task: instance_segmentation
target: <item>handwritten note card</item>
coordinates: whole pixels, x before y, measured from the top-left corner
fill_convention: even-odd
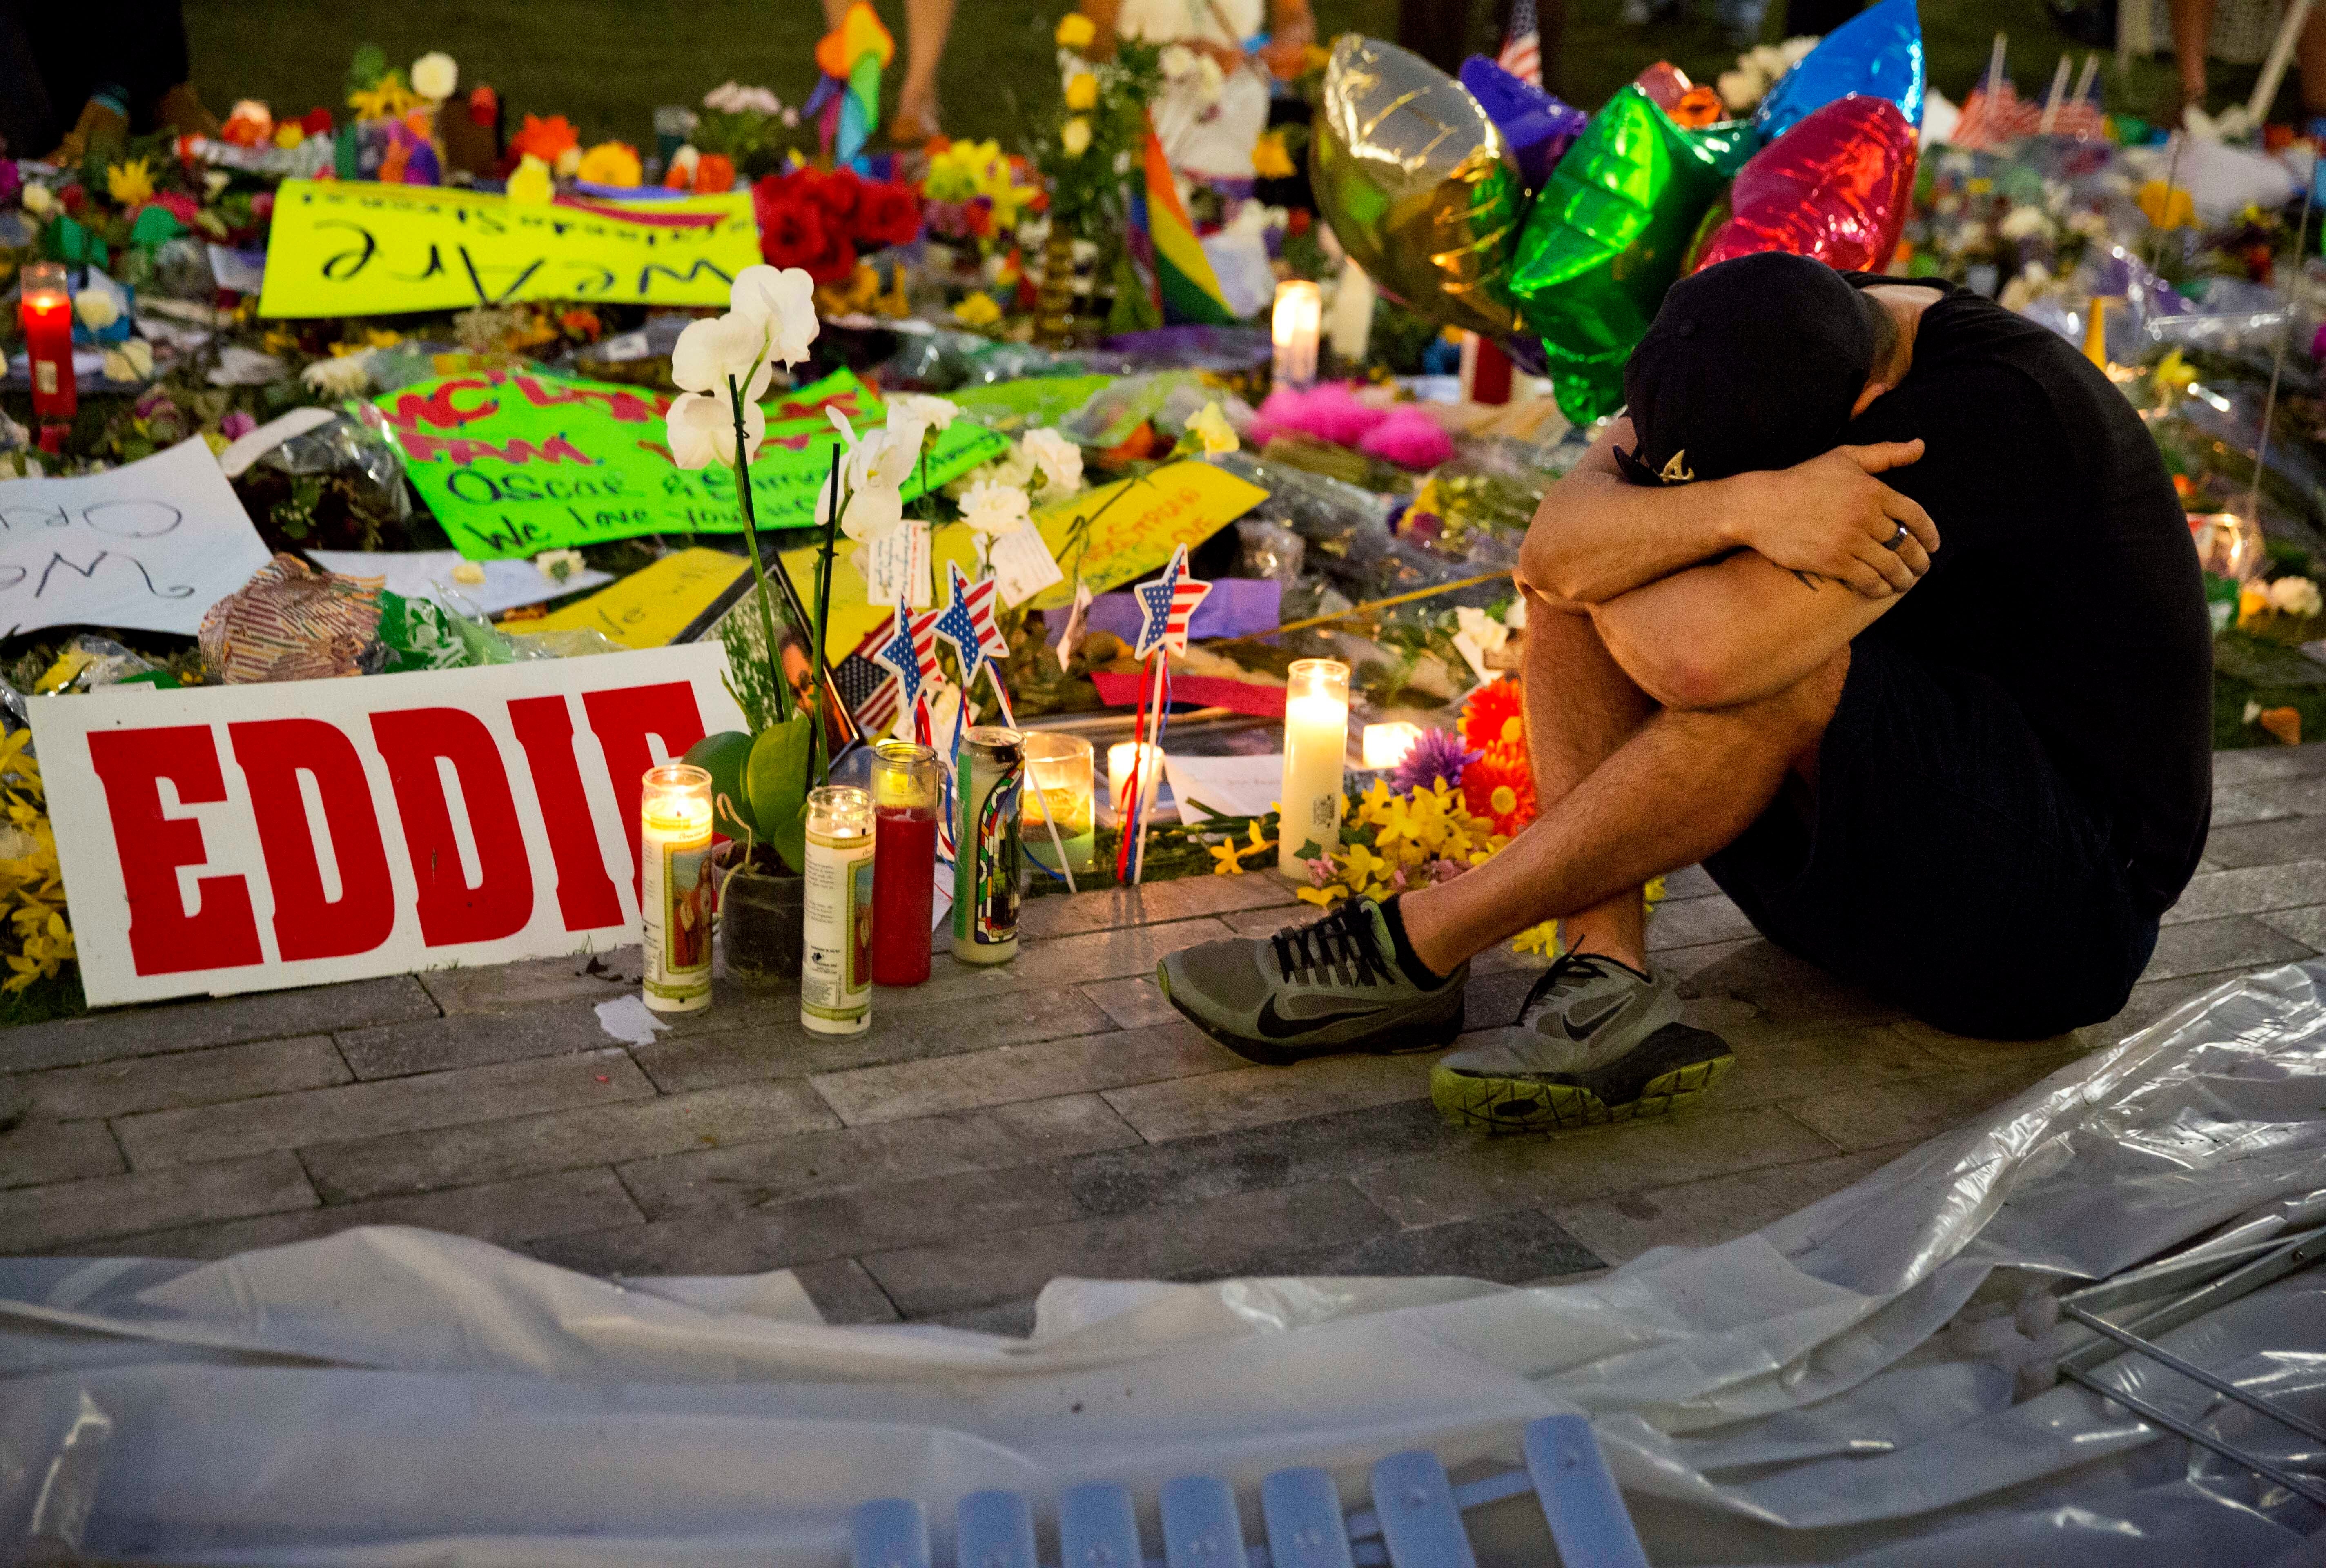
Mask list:
[[[241,587],[270,556],[206,444],[195,437],[146,459],[94,476],[0,481],[0,637],[51,626],[81,624],[193,636],[208,606]]]

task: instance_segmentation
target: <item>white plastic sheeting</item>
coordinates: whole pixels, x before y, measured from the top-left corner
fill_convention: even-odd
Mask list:
[[[0,1554],[230,1563],[842,1563],[846,1514],[869,1496],[916,1496],[943,1527],[963,1493],[1000,1486],[1043,1498],[1084,1479],[1127,1480],[1149,1508],[1161,1480],[1202,1471],[1233,1480],[1248,1508],[1261,1475],[1295,1463],[1333,1468],[1354,1507],[1371,1461],[1399,1448],[1429,1446],[1462,1478],[1514,1465],[1522,1423],[1566,1408],[1590,1414],[1656,1563],[2247,1564],[2269,1562],[2326,1522],[2311,1505],[2063,1385],[2014,1402],[2048,1365],[2031,1295],[2066,1278],[2102,1276],[2224,1226],[2249,1238],[2308,1219],[2326,1202],[2326,960],[2232,983],[1782,1222],[1716,1248],[1657,1250],[1589,1283],[1523,1291],[1456,1280],[1249,1279],[1197,1286],[1057,1280],[1045,1292],[1030,1341],[922,1327],[827,1328],[788,1276],[599,1282],[463,1239],[373,1229],[210,1263],[27,1259],[0,1263]],[[2166,1346],[2314,1419],[2326,1415],[2326,1277],[2298,1274],[2170,1335]],[[2321,1461],[2302,1440],[2152,1365],[2101,1371],[2204,1428],[2300,1468]],[[1470,1517],[1484,1562],[1549,1560],[1535,1505],[1521,1498]]]

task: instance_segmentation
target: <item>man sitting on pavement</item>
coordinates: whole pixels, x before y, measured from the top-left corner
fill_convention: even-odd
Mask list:
[[[1835,271],[1791,255],[1734,259],[1676,284],[1624,373],[1628,406],[1542,502],[1516,573],[1528,602],[1524,710],[1540,815],[1486,865],[1382,903],[1354,899],[1310,926],[1171,953],[1158,977],[1172,1004],[1214,1039],[1259,1062],[1447,1045],[1461,1031],[1469,959],[1553,916],[1568,950],[1535,985],[1517,1024],[1474,1035],[1433,1072],[1433,1098],[1450,1120],[1483,1127],[1541,1128],[1623,1118],[1693,1100],[1734,1062],[1718,1037],[1681,1023],[1675,988],[1648,972],[1642,885],[1698,860],[1767,938],[1942,1029],[1992,1038],[2036,1038],[2107,1018],[2120,1009],[2203,849],[2211,795],[2210,629],[2189,527],[2152,439],[2118,390],[2061,338],[1960,288]]]

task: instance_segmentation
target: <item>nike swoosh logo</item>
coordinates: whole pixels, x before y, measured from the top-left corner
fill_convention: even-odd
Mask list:
[[[1335,1013],[1300,1020],[1286,1020],[1275,1010],[1273,996],[1264,1001],[1257,1021],[1257,1026],[1261,1034],[1269,1038],[1282,1039],[1309,1033],[1339,1022],[1371,1017],[1387,1009],[1378,1007]]]
[[[1562,1016],[1560,1020],[1562,1027],[1569,1039],[1575,1041],[1583,1040],[1623,1009],[1626,1004],[1620,997],[1604,1008],[1595,1016],[1583,1022],[1578,1029],[1577,1018],[1570,1015]]]

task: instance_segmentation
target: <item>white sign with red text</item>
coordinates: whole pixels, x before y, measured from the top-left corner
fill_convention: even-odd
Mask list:
[[[92,1006],[273,988],[613,948],[637,940],[637,840],[642,774],[710,732],[743,728],[719,645],[692,645],[611,655],[430,673],[163,691],[120,689],[30,702],[88,1000]]]

